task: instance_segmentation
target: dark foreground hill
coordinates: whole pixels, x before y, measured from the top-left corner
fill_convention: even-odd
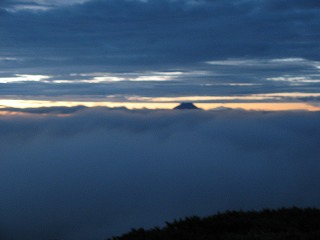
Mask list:
[[[320,240],[320,210],[311,208],[303,209],[296,208],[282,209],[277,210],[264,210],[259,212],[253,211],[246,212],[238,211],[232,211],[203,218],[195,217],[191,217],[171,223],[166,223],[165,228],[154,228],[150,230],[138,229],[132,229],[130,232],[119,237],[113,237],[112,240],[285,240],[289,239],[294,240]]]

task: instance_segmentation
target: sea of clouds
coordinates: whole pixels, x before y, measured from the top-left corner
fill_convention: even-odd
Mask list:
[[[4,240],[33,240],[37,239],[82,240],[98,240],[123,233],[134,227],[147,227],[161,226],[166,222],[192,215],[204,216],[227,210],[246,210],[295,206],[302,207],[320,207],[320,112],[252,112],[237,110],[203,111],[197,110],[188,111],[170,110],[135,110],[96,108],[91,109],[75,108],[74,111],[62,111],[63,115],[55,115],[60,110],[56,108],[53,115],[48,109],[27,115],[5,115],[0,118],[0,238]]]

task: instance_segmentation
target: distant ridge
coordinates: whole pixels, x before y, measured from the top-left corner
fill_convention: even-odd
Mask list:
[[[201,108],[196,107],[193,103],[189,102],[186,102],[182,103],[173,109],[184,110],[189,110],[198,109],[198,110]]]

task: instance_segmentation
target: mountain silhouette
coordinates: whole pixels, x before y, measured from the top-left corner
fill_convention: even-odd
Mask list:
[[[184,102],[186,103],[182,103],[173,109],[184,110],[188,110],[199,109],[201,108],[196,107],[193,103],[189,102]]]

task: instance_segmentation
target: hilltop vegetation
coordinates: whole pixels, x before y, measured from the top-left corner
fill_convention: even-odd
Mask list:
[[[167,222],[165,228],[155,228],[148,230],[142,228],[138,229],[132,229],[130,232],[118,237],[113,237],[108,240],[282,240],[286,239],[297,240],[316,240],[320,239],[320,210],[312,208],[301,209],[299,208],[284,208],[276,210],[271,210],[267,209],[259,212],[255,211],[250,211],[246,212],[240,211],[230,211],[203,218],[194,216],[170,223]]]

